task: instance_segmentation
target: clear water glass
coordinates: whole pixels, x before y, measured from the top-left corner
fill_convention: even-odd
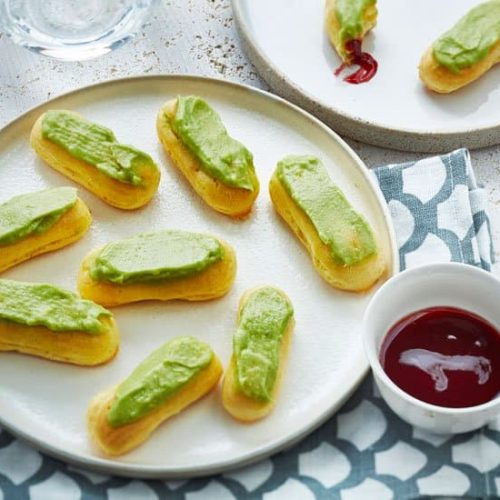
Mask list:
[[[0,0],[0,30],[12,39],[15,43],[48,56],[63,60],[72,61],[90,59],[104,54],[120,46],[135,35],[148,18],[151,8],[157,0]]]

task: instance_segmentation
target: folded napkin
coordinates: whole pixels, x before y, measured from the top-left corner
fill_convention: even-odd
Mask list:
[[[45,456],[16,440],[5,431],[0,433],[0,497],[7,498],[103,498],[124,499],[185,498],[189,500],[222,500],[238,498],[305,500],[317,498],[349,500],[418,498],[424,496],[464,496],[478,498],[499,498],[500,491],[500,419],[481,430],[457,436],[434,435],[413,428],[401,420],[388,408],[375,389],[370,376],[336,415],[296,446],[254,465],[209,478],[178,481],[144,481],[116,478],[81,470]],[[383,166],[373,171],[390,208],[398,241],[402,268],[438,261],[459,261],[489,269],[493,259],[485,193],[476,183],[468,152],[462,149],[446,155],[398,165]]]
[[[392,216],[400,254],[401,269],[409,268],[428,263],[453,261],[471,264],[490,271],[493,260],[493,250],[489,222],[486,212],[487,200],[485,190],[478,186],[472,167],[468,150],[460,149],[448,154],[427,158],[419,161],[383,166],[373,170],[389,207]]]

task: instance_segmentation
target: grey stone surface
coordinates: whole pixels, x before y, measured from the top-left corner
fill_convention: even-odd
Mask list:
[[[68,63],[59,62],[30,52],[14,45],[4,36],[0,35],[0,126],[4,125],[24,111],[57,95],[95,82],[134,75],[173,73],[193,74],[220,78],[267,89],[265,84],[247,58],[237,34],[229,0],[161,0],[152,15],[150,20],[132,41],[110,54],[91,61]],[[478,179],[486,186],[490,205],[490,215],[495,246],[500,250],[500,146],[471,151],[472,159]],[[401,152],[369,146],[349,139],[348,142],[369,167],[382,164],[406,161],[423,157],[426,155]],[[496,264],[495,271],[500,273],[500,265]]]

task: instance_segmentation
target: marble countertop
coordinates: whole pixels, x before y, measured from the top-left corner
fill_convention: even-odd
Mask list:
[[[24,111],[57,95],[92,83],[125,76],[165,73],[193,74],[221,78],[269,90],[245,55],[237,33],[231,7],[230,0],[161,0],[149,21],[132,41],[108,55],[91,61],[65,63],[35,54],[16,46],[0,33],[0,126],[4,125]],[[500,246],[500,146],[471,151],[472,160],[479,181],[487,187],[492,232],[498,261]],[[426,155],[389,150],[367,145],[350,139],[346,140],[369,167],[387,163],[400,162],[420,158]],[[500,272],[500,265],[496,264],[495,272]]]

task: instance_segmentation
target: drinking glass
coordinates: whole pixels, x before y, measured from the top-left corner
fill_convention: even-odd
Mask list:
[[[90,59],[104,54],[120,46],[134,36],[147,19],[151,8],[157,0],[0,0],[0,30],[18,44],[32,50],[61,60],[72,61]]]

